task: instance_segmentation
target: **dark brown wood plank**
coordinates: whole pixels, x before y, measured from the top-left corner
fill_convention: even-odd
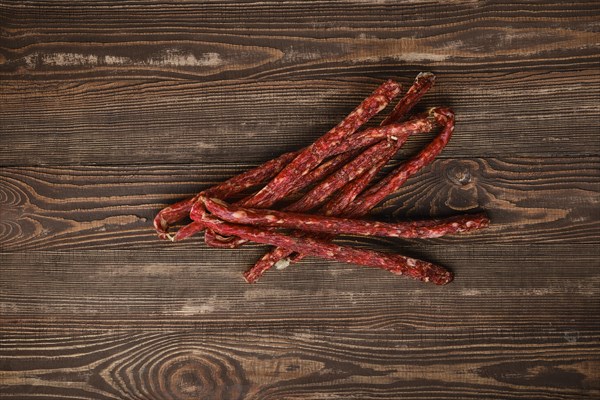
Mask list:
[[[383,79],[396,76],[407,84],[418,71],[432,70],[440,76],[438,88],[423,103],[428,106],[442,104],[454,107],[459,115],[459,131],[446,153],[451,156],[479,156],[515,154],[598,154],[600,147],[596,139],[600,75],[597,68],[600,37],[595,22],[599,14],[595,2],[555,3],[475,4],[471,2],[386,4],[345,2],[226,3],[210,2],[176,4],[157,2],[116,3],[110,2],[4,2],[0,3],[0,77],[0,165],[101,163],[105,164],[173,162],[226,162],[233,157],[246,163],[265,159],[267,155],[305,145],[333,125]]]
[[[161,242],[156,238],[152,226],[152,220],[160,208],[224,180],[251,167],[247,165],[188,165],[133,167],[29,167],[4,168],[0,170],[0,211],[2,215],[0,248],[5,251],[44,250],[72,251],[76,249],[123,249],[158,248],[197,249],[197,240],[176,244]],[[600,177],[600,160],[597,156],[580,159],[564,158],[440,159],[414,177],[396,194],[373,212],[380,220],[391,220],[445,216],[484,209],[490,213],[493,223],[489,229],[466,236],[455,236],[426,242],[467,243],[484,245],[490,243],[595,243],[600,234],[598,212]],[[380,240],[391,246],[407,242],[397,240]]]
[[[239,275],[247,260],[257,256],[260,249],[248,248],[234,252],[120,251],[43,252],[2,254],[4,265],[0,279],[2,392],[18,397],[28,393],[99,398],[130,398],[135,393],[154,393],[149,398],[182,398],[211,391],[240,394],[229,398],[323,398],[329,395],[365,398],[479,398],[483,394],[490,398],[591,398],[598,393],[600,307],[598,303],[600,272],[598,248],[587,245],[566,246],[552,245],[474,247],[433,245],[420,248],[433,259],[442,259],[454,268],[458,278],[449,286],[437,287],[397,277],[381,271],[311,260],[296,268],[270,273],[259,285],[244,284]]]
[[[573,326],[600,327],[600,305],[596,300],[600,289],[600,249],[593,245],[560,245],[556,244],[475,246],[468,244],[443,245],[424,244],[402,251],[447,266],[455,272],[457,278],[449,286],[439,287],[396,276],[380,270],[324,261],[310,258],[301,264],[279,271],[271,271],[257,285],[248,285],[240,275],[261,253],[265,247],[247,247],[233,251],[198,247],[196,251],[154,250],[2,253],[3,269],[0,281],[3,325],[15,328],[52,330],[70,327],[79,329],[158,330],[202,328],[210,331],[258,329],[295,329],[304,327],[341,328],[360,330],[424,328],[443,331],[450,328],[525,328],[537,326],[566,330]]]
[[[0,397],[10,399],[421,399],[590,399],[600,397],[600,70],[600,9],[595,1],[478,2],[294,1],[70,1],[0,0]],[[427,241],[342,238],[342,243],[404,253],[446,266],[457,274],[451,286],[435,287],[372,269],[311,259],[282,271],[269,271],[258,285],[244,284],[240,274],[262,254],[266,247],[250,245],[234,251],[207,248],[199,239],[176,244],[156,240],[150,221],[160,208],[280,154],[304,146],[335,124],[381,81],[394,76],[405,85],[425,69],[436,73],[439,82],[417,109],[446,104],[458,112],[456,134],[440,158],[375,211],[381,220],[441,216],[482,209],[489,211],[494,224],[489,230],[468,236]],[[408,143],[402,157],[416,152],[431,136],[423,136]]]
[[[17,2],[3,1],[0,15],[3,27],[1,76],[12,78],[71,79],[75,77],[112,77],[116,75],[129,77],[220,78],[293,78],[307,73],[314,77],[338,73],[358,68],[363,71],[406,67],[410,69],[426,67],[446,71],[483,70],[487,72],[566,67],[579,70],[597,67],[599,38],[597,23],[598,9],[593,1],[571,2],[568,7],[559,2],[523,2],[504,4],[464,1],[439,3],[433,2],[388,3],[360,2],[188,2],[181,4],[162,2],[137,2],[124,5],[120,2]]]
[[[394,72],[371,75],[359,72],[346,80],[339,79],[259,82],[238,80],[198,82],[132,80],[51,82],[7,81],[0,86],[0,165],[62,165],[86,163],[117,164],[133,163],[140,164],[205,162],[214,163],[262,161],[285,151],[295,150],[310,143],[336,124],[384,79],[394,75],[408,86],[418,71],[399,67]],[[600,144],[597,139],[600,90],[600,73],[597,68],[583,70],[495,73],[466,73],[438,74],[438,85],[424,99],[418,110],[437,105],[452,106],[457,114],[457,131],[443,155],[450,157],[475,157],[513,155],[549,155],[600,154]],[[409,141],[408,148],[414,150],[427,140],[423,138]]]
[[[578,331],[567,334],[545,326],[539,330],[502,329],[490,330],[452,328],[443,333],[418,328],[407,332],[383,331],[355,333],[344,330],[300,330],[285,332],[273,331],[266,342],[262,333],[253,331],[209,333],[199,330],[183,332],[119,332],[100,331],[75,335],[71,332],[34,334],[5,331],[0,352],[4,369],[0,391],[5,399],[25,398],[35,393],[35,398],[118,399],[325,399],[334,398],[357,399],[481,399],[481,395],[491,399],[592,399],[600,394],[599,375],[600,337],[597,331]],[[543,333],[544,341],[537,339]]]

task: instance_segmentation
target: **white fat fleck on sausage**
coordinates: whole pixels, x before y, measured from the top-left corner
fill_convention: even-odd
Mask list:
[[[225,206],[228,205],[225,202],[217,198],[211,198],[210,200],[215,203]]]
[[[243,211],[237,211],[232,214],[232,216],[235,218],[243,218],[247,217],[247,213]]]
[[[283,258],[285,259],[281,259],[274,264],[275,268],[278,270],[282,270],[286,268],[290,265],[290,260],[287,258]]]

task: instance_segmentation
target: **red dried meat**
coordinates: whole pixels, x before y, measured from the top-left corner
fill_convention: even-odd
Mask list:
[[[433,74],[421,73],[393,110],[382,122],[380,127],[357,131],[360,127],[384,108],[400,92],[399,84],[390,80],[381,85],[339,124],[309,146],[298,152],[285,154],[258,167],[161,210],[154,220],[155,229],[161,239],[181,240],[205,230],[205,241],[210,247],[235,248],[249,241],[276,246],[244,274],[247,282],[254,282],[269,268],[300,260],[307,255],[384,269],[427,282],[446,284],[452,280],[452,273],[439,266],[409,257],[338,245],[330,242],[339,234],[412,238],[431,238],[449,234],[463,233],[486,227],[490,220],[483,214],[463,215],[440,219],[386,223],[361,219],[376,205],[398,189],[407,179],[432,161],[447,144],[454,130],[454,114],[449,108],[440,107],[431,109],[429,114],[414,116],[406,122],[402,122],[414,106],[433,85],[435,78]],[[377,174],[411,134],[431,131],[434,123],[441,126],[440,134],[419,153],[386,175],[383,179],[366,189]],[[173,234],[167,233],[170,226],[189,216],[194,220]],[[232,205],[224,201],[252,189],[259,190]],[[289,205],[281,211],[271,208],[284,198]],[[296,196],[308,187],[308,192],[290,204]]]

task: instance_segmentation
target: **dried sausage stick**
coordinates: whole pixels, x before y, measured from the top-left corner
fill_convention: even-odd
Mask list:
[[[363,175],[367,169],[373,165],[373,161],[383,152],[390,148],[398,148],[403,145],[411,134],[428,132],[432,130],[435,125],[426,116],[409,121],[405,124],[393,125],[398,128],[391,130],[392,137],[396,143],[382,141],[373,145],[356,158],[331,175],[313,189],[298,201],[285,208],[289,211],[307,211],[319,206],[333,193],[357,177]]]
[[[304,176],[289,195],[291,195],[297,192],[329,175],[336,170],[343,164],[354,158],[358,154],[357,150],[337,155],[326,161],[313,170],[308,174]],[[206,244],[212,247],[225,248],[232,249],[243,245],[246,241],[240,238],[226,237],[216,234],[210,230],[206,230],[204,237]],[[187,227],[180,235],[179,233],[172,237],[172,241],[179,241],[203,230],[202,225],[196,223],[191,227]],[[244,200],[238,202],[243,204]]]
[[[374,161],[379,167],[362,186],[359,192],[358,187],[350,186],[356,193],[350,198],[340,199],[342,203],[347,203],[353,200],[356,195],[361,192],[375,174],[393,155],[406,141],[411,134],[429,132],[433,127],[433,122],[426,116],[419,116],[403,124],[390,125],[391,129],[386,132],[393,138],[392,142],[382,141],[373,145],[353,160],[348,163],[336,172],[330,175],[302,198],[284,209],[288,211],[307,211],[319,206],[333,193],[358,177],[365,174],[366,170],[371,168]],[[234,248],[243,245],[246,241],[241,239],[237,240],[233,238],[218,238],[207,229],[205,236],[206,243],[213,247]],[[378,158],[384,160],[383,164],[377,162]],[[174,240],[180,240],[180,235],[176,235]],[[243,206],[247,203],[243,201],[239,204]]]
[[[274,265],[279,269],[288,266],[291,261],[296,262],[302,259],[304,255],[296,253],[287,249],[279,247],[273,247],[258,260],[253,267],[246,271],[243,275],[245,280],[249,283],[254,283],[269,269]],[[389,160],[393,155],[393,151],[388,154],[385,154],[381,160],[368,171],[360,177],[349,183],[340,191],[339,195],[329,201],[323,208],[323,213],[327,215],[328,206],[335,203],[336,201],[340,204],[347,204],[353,200],[369,183],[379,171]],[[292,259],[286,259],[289,255]]]
[[[275,176],[297,153],[287,153],[254,169],[236,176],[193,197],[170,206],[162,210],[155,219],[155,227],[160,226],[159,237],[179,241],[202,231],[204,227],[200,223],[193,222],[181,228],[174,236],[167,233],[168,226],[188,216],[193,205],[201,194],[225,199],[242,191]],[[300,190],[334,171],[340,165],[356,156],[357,152],[350,152],[340,154],[332,158],[303,178],[295,190]],[[231,248],[231,241],[227,244],[216,238],[206,238],[213,247],[222,247]]]
[[[200,221],[209,228],[221,234],[238,236],[259,243],[268,244],[289,249],[297,252],[327,259],[383,269],[398,275],[405,275],[415,279],[440,285],[445,285],[453,279],[452,273],[441,267],[428,262],[399,255],[383,253],[334,244],[323,240],[306,237],[300,238],[247,226],[231,224],[205,214],[201,215],[195,214],[200,217]]]
[[[433,127],[433,123],[427,115],[420,115],[402,124],[394,124],[379,128],[374,128],[377,135],[370,135],[371,139],[376,138],[380,141],[369,148],[353,160],[334,173],[329,176],[299,200],[284,209],[291,211],[308,211],[320,205],[333,193],[357,177],[363,175],[366,169],[370,167],[382,154],[388,154],[390,149],[394,148],[393,152],[384,158],[390,159],[398,148],[403,145],[411,134],[429,132]],[[218,238],[207,229],[205,236],[206,243],[213,247],[234,248],[243,245],[246,241],[229,238]],[[320,172],[319,168],[327,163],[324,163],[300,179],[300,187],[304,187],[307,180],[312,182],[318,179],[312,177],[314,171]],[[252,198],[247,198],[239,204],[252,207]],[[188,236],[175,235],[174,240],[180,240]],[[392,142],[381,141],[381,138],[387,138]],[[353,143],[350,137],[345,143]],[[354,144],[351,148],[360,146]],[[331,170],[328,165],[327,171]],[[318,173],[319,177],[324,174]],[[299,190],[295,188],[293,192]],[[186,233],[196,233],[190,231]]]
[[[218,218],[231,223],[264,227],[276,227],[294,229],[302,231],[319,232],[333,234],[410,238],[436,238],[450,234],[459,234],[489,226],[489,220],[484,214],[468,215],[460,215],[442,219],[420,220],[405,222],[390,223],[307,214],[264,209],[251,209],[228,204],[219,199],[201,197],[206,209]]]
[[[246,206],[262,208],[271,206],[284,197],[291,191],[302,176],[308,173],[322,162],[322,160],[333,154],[335,148],[351,135],[362,125],[379,112],[399,93],[400,87],[396,82],[389,80],[378,88],[341,122],[327,133],[305,149],[280,172],[276,177],[244,204]]]
[[[430,72],[421,72],[416,77],[413,84],[387,117],[382,121],[381,125],[385,125],[397,122],[404,118],[413,107],[434,84],[435,82],[435,75]]]
[[[220,184],[210,188],[203,192],[210,196],[225,198],[243,191],[273,177],[295,158],[298,152],[289,152],[269,161],[253,169],[233,177]],[[168,230],[169,226],[183,219],[188,216],[192,206],[197,199],[198,195],[176,203],[161,210],[154,219],[154,226],[160,238],[165,239],[169,238]]]
[[[403,118],[418,101],[433,85],[435,81],[435,76],[430,73],[420,73],[416,78],[413,84],[396,106],[391,114],[381,122],[382,125],[392,122],[397,122]],[[255,282],[260,276],[274,265],[279,266],[288,266],[290,261],[284,257],[291,256],[293,252],[279,248],[274,248],[261,257],[255,264],[255,265],[244,273],[245,279],[250,283]],[[357,189],[361,186],[357,185],[353,188],[346,189],[347,194],[342,193],[324,206],[324,213],[327,215],[340,215],[364,188]],[[292,261],[296,262],[302,259],[304,255],[295,253],[292,257]],[[378,172],[385,164],[385,163],[375,170]],[[365,186],[369,183],[372,178],[366,181]],[[365,213],[370,212],[369,208]]]
[[[443,128],[436,138],[414,157],[391,172],[382,180],[358,197],[344,214],[346,217],[357,218],[362,217],[386,197],[395,192],[412,175],[431,162],[441,152],[448,142],[451,137],[454,130],[455,115],[449,108],[433,108],[432,112],[436,120]]]

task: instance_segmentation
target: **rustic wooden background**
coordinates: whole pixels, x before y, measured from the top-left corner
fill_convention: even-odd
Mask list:
[[[0,396],[4,399],[496,399],[580,399],[600,397],[600,14],[597,2],[410,1],[405,4],[383,1],[252,2],[240,1],[1,1],[0,6],[0,335]],[[255,245],[232,251],[209,249],[199,239],[174,245],[156,240],[150,221],[161,207],[287,151],[309,143],[334,124],[385,78],[394,77],[407,85],[424,69],[437,73],[439,83],[420,106],[447,105],[457,110],[457,133],[441,157],[408,183],[401,192],[376,211],[392,218],[451,215],[464,210],[487,209],[495,224],[488,231],[470,236],[427,241],[361,240],[352,237],[348,242],[388,248],[443,264],[457,273],[454,284],[434,287],[355,266],[312,260],[280,272],[269,272],[258,285],[244,284],[240,275],[265,249]],[[403,153],[405,157],[425,142],[414,140]]]

